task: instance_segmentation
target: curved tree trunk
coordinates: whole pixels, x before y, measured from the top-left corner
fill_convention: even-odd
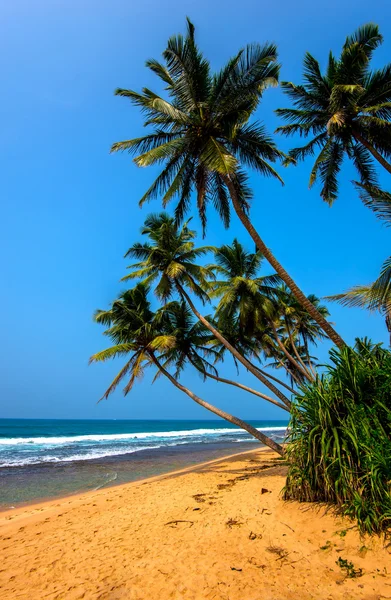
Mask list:
[[[273,376],[267,372],[255,366],[255,367],[261,374],[270,379],[276,382],[285,388],[293,394],[297,393],[294,389],[276,377]]]
[[[353,134],[354,138],[364,146],[381,165],[391,174],[391,164],[373,147],[371,143],[366,140],[360,133],[354,131]]]
[[[296,382],[296,385],[300,386],[301,384],[300,380],[297,377],[292,371],[289,371],[289,370],[286,366],[281,360],[277,358],[277,362],[286,370],[287,374],[290,378]]]
[[[283,448],[277,443],[249,424],[239,418],[217,408],[199,397],[190,390],[178,382],[159,362],[152,352],[150,354],[151,358],[154,363],[161,373],[167,377],[173,385],[186,394],[198,404],[220,417],[248,432],[248,433],[273,450],[282,456],[283,456],[284,452]]]
[[[310,381],[313,381],[312,377],[308,374],[307,370],[302,368],[300,364],[296,361],[286,348],[279,338],[278,333],[273,323],[271,321],[271,326],[273,330],[275,339],[280,349],[285,355],[289,361],[303,376]]]
[[[308,373],[308,377],[311,382],[315,381],[314,380],[314,375],[315,375],[312,369],[311,370],[305,364],[299,354],[293,340],[292,341],[291,343],[293,348],[294,353],[297,358],[299,362],[306,371]]]
[[[244,226],[255,243],[258,250],[262,253],[284,282],[288,286],[292,293],[298,301],[318,324],[332,341],[340,348],[347,346],[343,340],[330,324],[319,312],[314,305],[313,305],[278,261],[263,241],[253,226],[250,220],[243,210],[237,196],[236,190],[234,184],[229,176],[224,176],[223,179],[228,188],[235,211]]]
[[[180,293],[186,300],[194,314],[217,339],[232,353],[234,357],[271,391],[289,408],[291,404],[288,398],[277,388],[270,382],[244,357],[234,348],[214,326],[210,324],[208,320],[197,310],[191,299],[182,286],[177,282],[178,290]]]
[[[284,319],[289,338],[293,351],[298,361],[308,374],[308,379],[309,377],[310,381],[314,381],[314,375],[313,371],[311,372],[305,364],[299,354],[293,339],[292,333],[287,320],[285,316]]]
[[[237,382],[214,375],[205,371],[200,370],[192,361],[190,361],[193,365],[200,373],[206,377],[210,378],[219,382],[225,383],[239,388],[252,394],[268,401],[272,403],[280,408],[289,412],[289,408],[284,404],[278,402],[272,398],[238,382]]]
[[[316,379],[317,374],[312,364],[308,349],[306,347],[306,354],[310,370],[313,375],[314,379]]]

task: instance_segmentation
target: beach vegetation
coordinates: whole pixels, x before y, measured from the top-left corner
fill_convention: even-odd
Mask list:
[[[327,203],[332,204],[338,196],[338,177],[345,156],[352,161],[364,186],[375,186],[377,182],[375,162],[391,174],[391,63],[379,69],[371,69],[371,62],[374,52],[384,41],[377,24],[368,23],[347,37],[339,57],[330,52],[324,74],[317,59],[307,51],[303,64],[303,85],[287,81],[281,82],[282,89],[292,101],[293,108],[280,108],[275,112],[288,123],[278,127],[277,131],[286,136],[299,135],[310,140],[303,146],[293,148],[289,153],[290,159],[295,162],[316,154],[309,182],[311,188],[319,178],[322,185],[320,195]]]
[[[391,174],[391,64],[377,70],[371,67],[372,56],[383,40],[377,24],[363,25],[347,38],[338,58],[330,53],[324,74],[317,60],[307,52],[304,61],[304,84],[281,83],[293,106],[276,110],[285,123],[276,131],[286,136],[311,137],[307,144],[283,153],[255,115],[266,89],[278,85],[280,68],[276,46],[271,43],[246,45],[215,74],[196,42],[194,26],[188,18],[186,34],[170,37],[160,60],[148,60],[146,66],[156,75],[162,88],[161,94],[144,87],[140,92],[120,87],[114,92],[138,108],[144,116],[148,134],[114,143],[111,152],[130,152],[137,167],[160,167],[160,172],[139,201],[139,205],[159,197],[165,210],[175,200],[173,212],[148,215],[141,231],[143,240],[132,244],[125,256],[132,261],[123,280],[136,286],[122,293],[106,311],[96,311],[95,320],[107,327],[105,333],[114,345],[90,357],[93,363],[121,356],[127,361],[103,396],[107,398],[123,380],[125,396],[148,367],[155,368],[155,380],[162,376],[201,406],[245,430],[274,450],[289,464],[284,498],[333,503],[339,513],[355,519],[362,533],[388,532],[391,527],[391,390],[390,385],[391,352],[365,338],[349,348],[329,320],[329,312],[316,295],[305,295],[268,247],[251,219],[251,207],[255,200],[249,182],[249,170],[283,183],[275,164],[292,165],[316,153],[309,186],[321,181],[321,197],[331,205],[338,197],[338,179],[345,157],[352,161],[360,179],[354,183],[362,200],[381,220],[391,220],[391,195],[378,187],[376,166]],[[181,380],[186,368],[194,368],[202,378],[233,386],[292,413],[286,450],[246,422],[213,406],[184,385]],[[186,219],[194,204],[206,237],[209,206],[216,210],[224,227],[229,228],[232,209],[255,244],[255,252],[249,252],[238,239],[219,247],[196,244],[197,235]],[[357,287],[327,299],[382,312],[391,333],[391,261],[387,258],[377,279],[370,285]],[[333,343],[329,364],[320,366],[313,352],[318,342],[329,338]],[[227,357],[234,363],[238,377],[222,378],[218,368]],[[251,387],[238,381],[242,368],[255,378]],[[337,563],[351,577],[358,575],[353,565],[342,559]],[[263,273],[266,260],[274,271]],[[151,294],[158,305],[152,307]],[[204,315],[206,305],[212,314]]]
[[[114,302],[109,310],[99,310],[94,314],[95,321],[107,327],[104,333],[113,341],[114,345],[95,354],[90,358],[90,362],[104,362],[113,358],[126,357],[126,362],[104,394],[103,398],[108,398],[126,377],[127,381],[124,390],[125,395],[130,392],[137,380],[141,380],[147,367],[156,367],[157,375],[162,374],[178,389],[204,408],[246,431],[252,436],[271,448],[279,454],[283,454],[283,448],[279,444],[245,421],[218,408],[196,395],[179,381],[179,375],[181,368],[180,358],[174,361],[176,368],[175,377],[168,369],[169,365],[173,360],[172,356],[167,358],[167,352],[174,349],[182,342],[181,337],[184,330],[180,331],[175,325],[175,313],[173,323],[172,316],[176,309],[172,306],[164,307],[156,313],[152,311],[148,296],[149,289],[144,283],[140,283],[134,288],[126,291]],[[203,334],[193,330],[192,333],[203,343]]]
[[[361,568],[356,568],[352,562],[342,558],[343,557],[339,557],[336,563],[345,573],[348,578],[357,578],[362,576],[363,574],[363,569]]]
[[[140,92],[119,87],[115,93],[131,102],[146,116],[145,124],[151,132],[141,137],[115,142],[112,147],[113,152],[127,152],[135,156],[134,161],[138,167],[164,165],[161,172],[140,200],[140,205],[159,196],[164,208],[176,197],[174,213],[176,223],[181,223],[190,210],[194,196],[204,233],[207,225],[207,207],[211,205],[216,209],[225,227],[229,226],[232,207],[261,254],[265,257],[298,301],[337,346],[342,347],[345,343],[328,321],[324,318],[273,254],[250,220],[250,207],[254,197],[248,182],[247,169],[252,169],[261,175],[283,181],[272,163],[290,160],[278,148],[262,123],[254,119],[254,114],[266,89],[277,86],[280,68],[276,46],[270,43],[248,45],[237,52],[219,72],[212,73],[210,64],[197,45],[194,26],[188,18],[186,35],[177,35],[170,38],[163,53],[163,62],[148,60],[146,65],[164,85],[163,97],[146,87]]]
[[[327,502],[335,505],[338,512],[355,520],[361,532],[370,534],[390,531],[391,523],[391,379],[389,375],[391,367],[391,352],[366,340],[357,340],[354,348],[334,349],[330,351],[330,365],[315,381],[302,387],[293,406],[287,447],[288,473],[284,497],[301,501]]]

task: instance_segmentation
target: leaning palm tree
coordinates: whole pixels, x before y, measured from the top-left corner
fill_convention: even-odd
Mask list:
[[[263,175],[281,179],[270,163],[285,156],[278,149],[259,121],[250,122],[264,90],[268,87],[277,85],[279,71],[276,46],[268,43],[262,46],[254,43],[239,51],[218,73],[212,74],[209,63],[196,45],[193,26],[189,19],[186,37],[180,35],[170,38],[163,54],[164,64],[150,59],[146,64],[165,84],[168,100],[145,87],[141,93],[126,89],[117,89],[115,93],[139,107],[146,117],[145,125],[152,127],[152,132],[144,136],[115,143],[112,147],[112,152],[125,151],[135,155],[135,165],[142,167],[164,163],[162,171],[140,200],[140,204],[161,195],[164,208],[173,197],[178,197],[175,213],[177,222],[181,222],[191,205],[192,191],[196,192],[198,212],[204,229],[207,221],[206,208],[211,203],[216,208],[225,226],[230,226],[230,200],[235,211],[258,248],[299,301],[340,348],[345,343],[312,304],[276,258],[255,229],[249,217],[251,194],[243,168],[250,167]]]
[[[204,246],[196,249],[194,242],[196,232],[189,229],[188,222],[181,226],[177,226],[174,219],[165,213],[159,215],[150,215],[146,220],[141,232],[149,238],[149,242],[143,243],[135,243],[124,256],[138,259],[138,262],[127,267],[132,271],[122,280],[141,279],[147,286],[156,282],[155,293],[161,301],[166,302],[175,295],[185,300],[194,314],[205,327],[232,353],[234,357],[285,404],[290,407],[290,400],[272,383],[244,356],[233,346],[209,320],[204,317],[196,307],[188,292],[192,293],[199,300],[204,303],[210,300],[207,291],[210,279],[214,278],[213,268],[209,266],[201,266],[197,260],[212,248]]]
[[[175,378],[166,367],[160,361],[160,353],[165,359],[167,350],[176,346],[177,342],[177,330],[170,328],[170,321],[161,310],[157,316],[152,310],[148,298],[148,286],[139,283],[134,289],[127,291],[114,301],[111,308],[105,311],[99,310],[94,314],[95,321],[108,327],[104,333],[114,342],[113,346],[95,354],[90,358],[90,362],[103,362],[116,357],[125,357],[126,362],[105,393],[103,397],[107,399],[123,379],[129,378],[124,390],[125,395],[129,393],[137,379],[142,377],[146,368],[153,365],[178,389],[186,394],[197,403],[218,416],[243,429],[260,441],[282,455],[284,449],[273,440],[243,420],[217,408],[199,397],[178,381],[178,364]]]
[[[260,398],[268,401],[282,409],[288,411],[288,407],[272,398],[237,381],[221,377],[215,365],[218,354],[211,342],[213,338],[207,328],[199,321],[194,321],[194,315],[185,302],[172,301],[166,304],[158,313],[163,315],[165,323],[168,327],[167,332],[175,336],[175,346],[167,348],[161,355],[160,360],[164,367],[175,366],[174,376],[178,378],[185,367],[190,365],[196,369],[204,379],[209,378],[238,388]]]
[[[292,386],[296,385],[296,386],[300,387],[308,383],[308,378],[303,375],[303,371],[298,369],[296,365],[286,357],[285,353],[280,351],[281,352],[274,352],[273,360],[266,366],[275,369],[284,369],[289,377]],[[309,373],[311,371],[315,362],[315,357],[308,355],[303,345],[299,346],[295,341],[296,351],[301,358],[300,363],[304,365]],[[289,353],[293,352],[291,339],[287,338],[282,338],[282,343],[286,348]]]
[[[281,318],[281,324],[284,334],[289,340],[289,344],[292,351],[303,368],[309,370],[315,377],[315,372],[313,368],[309,354],[309,345],[317,345],[318,340],[323,340],[325,337],[321,328],[303,308],[292,295],[287,287],[283,284],[276,289],[276,305]],[[330,315],[328,308],[320,303],[320,299],[313,294],[308,296],[321,314],[326,318]],[[302,348],[302,352],[304,355],[304,361],[300,355],[298,348]]]
[[[260,276],[260,270],[263,258],[259,252],[253,253],[247,252],[236,238],[231,245],[225,245],[215,250],[215,258],[217,264],[212,266],[220,278],[209,285],[212,289],[211,297],[219,298],[216,314],[220,322],[229,321],[233,318],[238,318],[240,328],[243,334],[254,337],[260,340],[260,333],[262,329],[262,346],[265,342],[264,324],[271,326],[274,340],[296,369],[301,370],[304,378],[312,379],[312,375],[290,354],[282,343],[277,330],[280,317],[280,307],[279,302],[273,302],[277,293],[277,285],[282,283],[280,277],[276,274]]]
[[[322,184],[321,197],[331,205],[338,196],[338,176],[344,156],[348,157],[357,169],[362,184],[371,186],[377,183],[373,160],[375,160],[391,174],[391,164],[388,160],[391,156],[391,63],[378,70],[370,70],[370,63],[374,50],[381,44],[383,39],[376,24],[368,24],[358,29],[352,36],[347,37],[339,59],[330,53],[326,70],[323,75],[317,60],[307,51],[304,60],[304,84],[298,85],[291,82],[281,82],[282,87],[293,102],[294,107],[279,109],[275,112],[289,123],[276,130],[287,136],[298,134],[303,137],[312,136],[306,145],[292,149],[289,154],[290,158],[296,161],[318,153],[310,176],[310,188],[320,178]]]
[[[272,334],[270,326],[266,328],[264,323],[258,323],[256,330],[250,335],[246,334],[241,327],[237,316],[218,321],[211,315],[207,316],[208,321],[218,328],[225,339],[252,363],[253,367],[261,374],[268,379],[272,381],[292,394],[296,393],[294,389],[281,380],[262,368],[265,360],[270,359],[278,350],[275,339]],[[209,342],[215,353],[214,366],[219,363],[225,361],[227,353],[227,347],[216,338],[212,337]],[[233,355],[234,365],[238,374],[239,372],[239,366]],[[288,408],[291,408],[291,403],[287,404],[285,400]]]

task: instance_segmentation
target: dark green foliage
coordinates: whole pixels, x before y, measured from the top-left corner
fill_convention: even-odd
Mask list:
[[[355,578],[360,577],[364,574],[361,568],[356,569],[351,561],[349,561],[340,557],[339,557],[336,563],[346,574],[348,578]]]
[[[391,352],[365,340],[356,340],[354,349],[331,350],[330,355],[333,366],[328,367],[327,372],[313,383],[302,388],[301,394],[297,396],[291,419],[287,456],[290,463],[284,498],[302,501],[323,501],[335,504],[341,513],[356,520],[361,533],[391,532]]]
[[[242,209],[247,212],[252,195],[244,168],[249,167],[265,176],[281,179],[271,164],[285,156],[277,147],[261,122],[251,120],[266,88],[277,86],[280,66],[277,61],[277,50],[274,44],[251,44],[240,50],[220,71],[213,73],[209,62],[197,46],[194,25],[188,19],[186,36],[178,35],[170,38],[163,53],[163,63],[151,59],[145,64],[164,84],[163,97],[145,87],[141,92],[119,88],[115,93],[140,108],[145,117],[145,126],[150,127],[150,133],[141,137],[118,142],[112,145],[112,152],[125,151],[134,155],[136,166],[162,165],[162,169],[153,183],[140,200],[140,204],[160,196],[164,207],[176,197],[175,218],[179,224],[192,206],[193,192],[203,229],[207,228],[207,205],[215,207],[226,229],[230,222],[230,209],[227,176],[235,187]]]
[[[322,185],[320,196],[331,205],[338,196],[338,177],[345,156],[351,161],[359,174],[361,184],[370,188],[376,187],[377,176],[374,166],[376,160],[391,173],[391,165],[387,161],[391,155],[391,63],[380,69],[371,69],[371,62],[374,50],[384,41],[377,25],[369,23],[358,29],[352,36],[348,36],[338,58],[330,52],[326,69],[322,72],[319,62],[309,53],[305,55],[303,67],[303,84],[297,85],[292,82],[282,82],[281,86],[292,102],[292,107],[277,109],[277,114],[287,123],[276,130],[288,137],[296,135],[309,140],[305,145],[294,148],[288,153],[292,162],[300,161],[309,156],[316,156],[309,180],[310,187],[319,179]]]

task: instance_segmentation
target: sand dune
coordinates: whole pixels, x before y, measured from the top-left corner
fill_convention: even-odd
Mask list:
[[[274,454],[267,450],[249,453],[203,465],[189,472],[101,490],[0,514],[0,598],[8,600],[79,599],[174,600],[325,600],[352,599],[378,600],[391,597],[391,548],[386,548],[380,539],[361,539],[350,523],[310,504],[284,503],[279,496],[284,480],[285,469]],[[350,578],[336,562],[340,558],[352,563],[358,577]]]

